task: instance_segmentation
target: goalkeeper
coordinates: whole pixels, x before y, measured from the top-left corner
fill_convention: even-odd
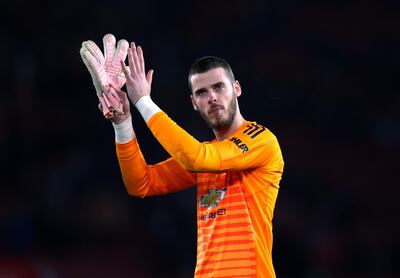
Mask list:
[[[255,122],[245,120],[239,109],[238,98],[242,93],[240,83],[236,80],[228,63],[221,58],[208,56],[197,60],[190,69],[188,79],[191,92],[190,96],[193,107],[207,123],[215,134],[215,139],[209,142],[199,142],[174,122],[152,100],[150,96],[153,71],[145,72],[145,64],[142,48],[132,43],[127,50],[129,66],[124,65],[124,55],[119,55],[112,64],[115,69],[109,70],[110,66],[93,56],[94,50],[88,50],[93,44],[83,44],[81,51],[82,56],[92,75],[99,96],[104,115],[111,120],[115,131],[116,151],[124,183],[129,194],[143,198],[149,196],[166,194],[197,186],[197,211],[198,241],[195,277],[275,277],[272,256],[273,235],[272,230],[272,220],[284,164],[277,138],[264,126]],[[141,152],[136,135],[132,127],[129,100],[138,110],[151,131],[171,157],[164,161],[154,165],[147,164]],[[126,79],[127,94],[120,90],[124,82],[115,82],[121,76],[120,69]],[[100,99],[106,95],[113,97],[115,103],[106,103]]]

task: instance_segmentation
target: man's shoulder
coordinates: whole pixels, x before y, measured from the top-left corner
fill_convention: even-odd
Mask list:
[[[243,140],[249,141],[252,142],[262,142],[267,140],[276,139],[275,135],[264,125],[259,123],[255,121],[246,121],[239,129],[234,135],[235,135]]]
[[[268,128],[261,124],[255,121],[247,121],[241,125],[237,130],[225,139],[232,142],[236,144],[240,144],[241,142],[245,142],[252,145],[257,144],[257,145],[270,143],[272,141],[277,141],[275,136]],[[206,141],[201,142],[205,144],[210,144],[222,142],[216,139]]]
[[[277,142],[277,140],[273,133],[267,128],[265,126],[254,121],[246,121],[239,129],[226,139],[226,140],[231,142],[236,145],[243,150],[244,153],[248,153],[249,151],[253,151],[257,150],[262,152]]]

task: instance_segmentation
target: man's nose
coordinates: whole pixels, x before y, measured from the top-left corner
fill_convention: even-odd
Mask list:
[[[211,90],[208,91],[208,101],[209,103],[213,103],[216,102],[217,98],[216,96],[216,92],[215,91],[211,89]]]

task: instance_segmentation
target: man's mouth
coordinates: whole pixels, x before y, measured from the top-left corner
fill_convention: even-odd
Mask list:
[[[220,110],[224,109],[224,107],[220,105],[214,105],[208,110],[208,114],[212,114],[218,112]]]

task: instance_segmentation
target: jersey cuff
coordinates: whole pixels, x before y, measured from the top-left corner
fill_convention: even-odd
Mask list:
[[[154,103],[150,97],[151,96],[143,96],[136,102],[135,106],[139,112],[142,116],[146,123],[149,121],[152,116],[159,112],[162,112],[162,110]]]
[[[134,138],[135,135],[132,124],[132,119],[131,114],[126,120],[121,123],[117,124],[116,123],[112,123],[114,128],[115,134],[115,141],[118,143],[122,144],[126,143],[130,141]]]

